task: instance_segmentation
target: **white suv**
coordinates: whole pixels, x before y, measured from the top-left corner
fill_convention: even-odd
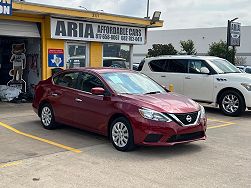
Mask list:
[[[234,116],[239,115],[247,109],[251,109],[251,75],[242,73],[234,66],[226,60],[218,57],[200,56],[159,56],[161,57],[147,58],[139,65],[138,70],[147,75],[162,85],[168,88],[170,84],[174,84],[174,91],[187,96],[199,102],[214,104],[215,106],[219,106],[223,113],[227,115]]]

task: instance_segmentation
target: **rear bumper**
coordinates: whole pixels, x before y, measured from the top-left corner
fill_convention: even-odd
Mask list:
[[[197,125],[191,126],[182,126],[176,123],[176,122],[167,123],[145,120],[144,121],[143,119],[144,123],[140,122],[139,121],[137,125],[134,125],[134,142],[136,145],[157,146],[171,146],[176,144],[185,143],[201,140],[206,140],[207,119],[202,119]]]

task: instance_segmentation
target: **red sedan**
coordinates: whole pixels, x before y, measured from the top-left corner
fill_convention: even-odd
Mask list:
[[[46,80],[42,81],[37,85],[33,105],[35,112],[40,116],[43,127],[47,129],[54,129],[60,123],[66,124],[100,134],[108,136],[115,148],[121,151],[127,151],[133,149],[135,145],[167,146],[182,143],[206,139],[206,128],[207,120],[204,108],[189,98],[170,92],[143,74],[132,71],[120,69],[102,68],[85,68],[83,69],[74,69],[63,71]]]

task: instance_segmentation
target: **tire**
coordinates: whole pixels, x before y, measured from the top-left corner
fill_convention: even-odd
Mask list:
[[[238,116],[242,114],[245,111],[246,107],[244,99],[239,92],[233,90],[229,90],[224,92],[223,93],[220,98],[219,103],[220,108],[223,113],[228,116]]]
[[[53,110],[51,105],[47,103],[45,104],[41,107],[40,114],[41,123],[44,128],[50,130],[55,129],[57,127],[56,124]]]
[[[123,117],[119,117],[112,122],[110,128],[110,139],[113,145],[117,150],[125,152],[126,151],[130,151],[134,149],[135,148],[134,141],[133,131],[129,121],[125,118]]]

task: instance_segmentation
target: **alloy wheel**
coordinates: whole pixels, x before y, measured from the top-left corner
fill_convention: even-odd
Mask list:
[[[115,145],[121,148],[126,146],[128,142],[129,138],[129,132],[125,124],[121,122],[118,122],[113,126],[112,131],[112,138]]]
[[[49,107],[45,106],[42,110],[41,116],[42,122],[46,127],[50,125],[52,120],[52,113]]]
[[[230,95],[226,95],[223,99],[222,101],[222,105],[225,111],[229,113],[235,113],[239,108],[240,103],[238,97],[232,94],[228,94]]]

